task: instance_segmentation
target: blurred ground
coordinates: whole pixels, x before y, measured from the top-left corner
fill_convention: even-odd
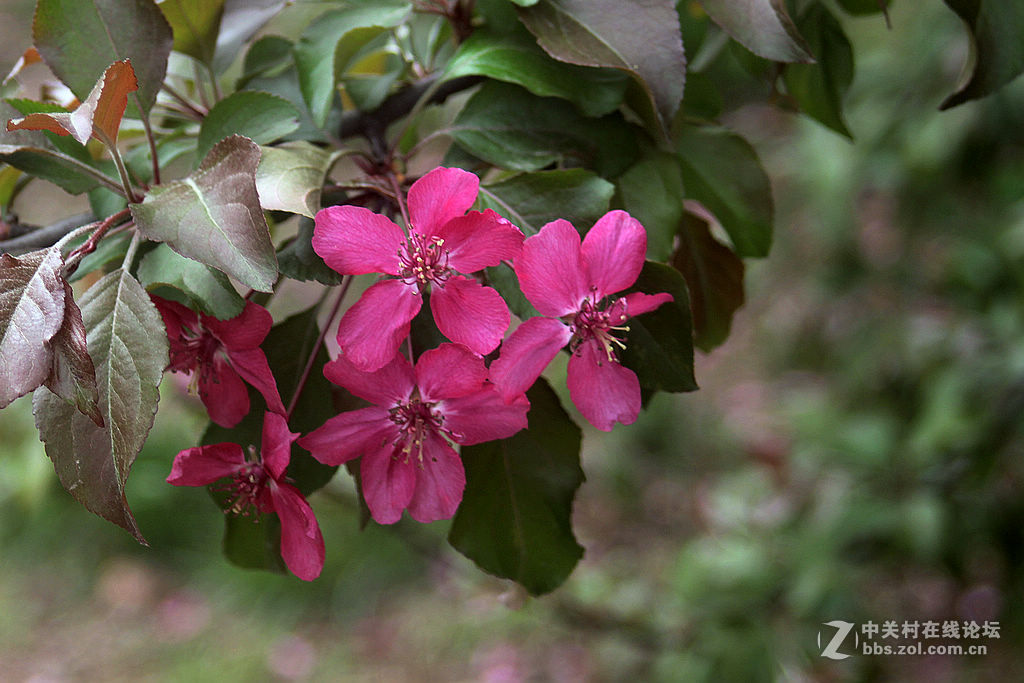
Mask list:
[[[762,107],[741,109],[727,121],[754,141],[772,178],[778,205],[776,246],[768,260],[748,264],[747,301],[725,346],[698,360],[699,393],[658,397],[638,423],[608,435],[585,432],[585,483],[576,506],[576,527],[587,556],[565,586],[549,597],[527,600],[506,583],[484,576],[444,544],[445,523],[357,530],[350,492],[341,486],[313,498],[329,548],[325,575],[315,584],[232,569],[219,555],[218,511],[202,492],[162,484],[183,435],[200,433],[195,407],[177,400],[169,382],[153,436],[134,467],[128,496],[152,547],[140,548],[125,534],[84,512],[60,488],[32,428],[29,400],[23,398],[0,414],[0,680],[45,682],[169,680],[538,681],[1002,681],[1021,667],[1024,505],[1020,416],[1024,395],[1024,82],[994,97],[940,114],[936,107],[955,82],[967,45],[956,19],[939,4],[898,3],[892,33],[878,17],[846,21],[858,58],[857,79],[847,101],[853,144],[806,120]],[[986,656],[821,657],[817,637],[826,621],[1000,621],[1001,637],[979,640],[990,647]],[[0,17],[0,48],[7,65],[20,53],[25,30],[17,15]],[[0,15],[31,2],[6,3]]]

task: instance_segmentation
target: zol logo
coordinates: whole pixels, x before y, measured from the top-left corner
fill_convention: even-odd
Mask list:
[[[842,660],[852,656],[838,651],[843,644],[846,638],[854,628],[854,623],[837,620],[833,620],[822,625],[834,628],[835,632],[830,641],[822,649],[822,633],[819,629],[817,641],[818,646],[821,651],[821,656],[836,660]],[[859,645],[859,638],[857,632],[854,630],[854,648],[856,649]]]

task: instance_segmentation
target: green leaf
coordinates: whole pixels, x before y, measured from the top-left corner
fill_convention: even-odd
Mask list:
[[[288,0],[225,0],[219,33],[217,37],[215,56],[213,66],[218,73],[225,71],[231,64],[243,46],[272,18],[286,6]]]
[[[58,106],[18,99],[0,101],[0,160],[24,172],[53,183],[72,194],[79,194],[95,188],[99,183],[95,176],[99,173],[91,165],[91,159],[85,147],[69,136],[63,137],[42,131],[6,130],[6,122],[10,119],[25,115],[34,111],[44,111]]]
[[[170,287],[181,293],[189,307],[220,319],[229,319],[241,314],[245,303],[224,274],[208,266],[178,254],[166,244],[160,244],[144,256],[139,265],[137,273],[140,283],[148,290],[163,286]]]
[[[302,281],[314,280],[326,285],[339,285],[343,277],[325,264],[322,258],[313,250],[311,243],[315,225],[314,220],[304,217],[299,220],[299,227],[296,237],[282,249],[278,254],[279,267],[282,274],[290,278]]]
[[[467,482],[462,502],[453,520],[448,539],[451,545],[485,571],[517,582],[534,596],[552,591],[565,581],[584,553],[574,536],[571,524],[573,498],[584,477],[579,460],[581,433],[560,405],[557,396],[543,378],[527,392],[530,401],[529,428],[510,438],[462,448],[461,455],[466,471]]]
[[[846,12],[853,15],[864,15],[882,12],[887,13],[890,0],[837,0],[838,5]]]
[[[740,136],[717,126],[684,126],[678,131],[676,145],[686,196],[702,203],[713,213],[730,237],[737,255],[744,257],[765,257],[770,249],[774,208],[770,182],[752,146]]]
[[[127,271],[119,270],[107,275],[89,289],[81,299],[81,309],[88,341],[88,351],[95,364],[100,408],[106,427],[100,428],[79,411],[47,390],[36,391],[33,408],[39,432],[63,486],[90,511],[124,528],[145,544],[125,498],[125,484],[131,467],[151,428],[159,399],[158,385],[168,361],[168,343],[161,316],[142,287]]]
[[[852,47],[838,21],[822,4],[811,5],[799,18],[798,26],[818,60],[813,64],[791,64],[786,66],[783,75],[787,91],[796,101],[802,112],[841,134],[853,138],[843,118],[842,101],[853,80],[854,72],[854,56]]]
[[[304,141],[297,141],[282,144],[276,147],[263,147],[260,162],[256,172],[255,181],[261,205],[265,210],[277,210],[290,212],[313,218],[320,207],[320,196],[326,174],[337,157],[330,152]]]
[[[611,67],[628,73],[643,90],[657,117],[662,132],[666,133],[682,99],[685,80],[686,62],[675,4],[670,0],[635,0],[629,3],[618,0],[541,0],[533,6],[519,10],[520,18],[546,52],[560,61],[590,67]]]
[[[590,171],[578,169],[542,171],[517,174],[495,182],[487,183],[481,186],[477,204],[480,209],[491,208],[508,219],[528,236],[535,234],[547,223],[563,217],[579,229],[588,228],[608,211],[609,203],[614,191],[613,185]]]
[[[744,304],[744,263],[730,249],[716,240],[710,230],[711,215],[699,210],[695,213],[688,211],[683,220],[680,245],[671,263],[685,276],[689,291],[696,345],[704,351],[709,351],[726,340],[729,334],[733,313]]]
[[[264,36],[253,43],[247,52],[243,62],[242,73],[237,83],[237,88],[241,89],[253,78],[265,75],[276,75],[294,64],[292,56],[293,42],[281,36]]]
[[[275,514],[270,513],[245,516],[233,515],[229,514],[225,515],[225,533],[223,541],[223,552],[230,563],[242,568],[264,570],[279,574],[287,574],[287,569],[280,552],[280,518]],[[227,507],[225,501],[221,507]]]
[[[671,254],[683,214],[684,189],[678,160],[670,154],[659,151],[652,151],[620,177],[618,183],[619,191],[625,210],[642,223],[648,232],[647,250],[649,258],[656,261],[666,261]]]
[[[86,333],[81,312],[74,300],[71,287],[67,282],[63,282],[65,294],[65,309],[62,326],[50,341],[53,354],[51,371],[45,383],[49,390],[66,401],[92,420],[96,425],[102,428],[104,423],[99,407],[99,396],[94,363],[88,352]]]
[[[622,365],[635,371],[645,396],[657,391],[679,392],[692,391],[698,389],[694,375],[694,335],[690,311],[689,296],[684,278],[676,269],[664,264],[647,261],[632,290],[651,294],[667,292],[673,295],[674,301],[663,304],[656,310],[629,320],[626,347],[621,356]]]
[[[617,71],[565,65],[554,60],[543,51],[528,32],[521,30],[510,33],[496,33],[478,30],[462,43],[445,70],[444,78],[448,79],[471,75],[485,76],[524,87],[535,95],[559,97],[571,101],[587,116],[599,116],[612,112],[622,103],[628,77]]]
[[[173,30],[173,48],[208,65],[212,65],[222,16],[226,0],[162,0],[160,8]]]
[[[28,174],[53,183],[71,194],[80,194],[96,187],[99,183],[95,178],[83,172],[85,165],[71,157],[47,147],[33,147],[29,145],[7,145],[0,142],[0,160]]]
[[[788,14],[784,0],[700,0],[703,6],[712,19],[736,40],[756,55],[772,61],[787,62],[813,62],[811,52]]]
[[[616,114],[598,119],[581,117],[570,103],[554,98],[540,98],[517,86],[492,81],[485,84],[471,97],[450,127],[446,129],[459,145],[475,156],[499,167],[522,171],[536,171],[552,164],[593,167],[601,176],[616,176],[631,164],[637,153],[635,136],[631,127]]]
[[[406,0],[386,0],[382,2],[356,2],[347,7],[320,16],[308,27],[296,45],[294,52],[301,90],[317,125],[323,127],[335,96],[339,73],[360,47],[385,29],[399,25],[409,13],[411,6]],[[375,26],[378,31],[361,31],[350,42],[345,42],[348,34],[359,29],[368,29]]]
[[[260,154],[259,146],[243,136],[232,136],[218,143],[208,154],[197,171],[185,178],[153,188],[141,203],[131,204],[131,209],[139,231],[149,239],[167,243],[180,254],[223,271],[245,285],[260,291],[271,291],[278,272],[276,257],[256,191],[254,177]]]
[[[49,248],[28,253],[18,258],[5,253],[0,255],[0,408],[5,407],[19,397],[35,389],[48,378],[52,365],[52,353],[49,343],[62,327],[65,315],[65,288],[61,273],[64,263],[59,249]]]
[[[141,114],[147,114],[155,101],[165,76],[168,57],[174,41],[172,29],[153,0],[135,0],[129,3],[122,0],[38,0],[33,27],[34,44],[44,60],[58,78],[62,81],[83,101],[108,67],[115,62],[130,59],[138,80],[139,91],[129,98],[129,116],[140,117],[136,102],[141,108]]]
[[[23,172],[13,166],[0,166],[0,215],[6,215],[18,184]]]
[[[945,0],[946,4],[964,21],[970,34],[971,55],[964,79],[956,91],[941,104],[940,109],[948,109],[970,100],[986,96],[1013,80],[1024,71],[1024,3],[1001,0]]]
[[[232,135],[238,134],[249,138],[258,144],[267,144],[297,130],[299,126],[299,111],[286,99],[264,92],[247,90],[236,92],[219,101],[209,112],[203,121],[198,138],[197,157],[202,158],[220,141]]]

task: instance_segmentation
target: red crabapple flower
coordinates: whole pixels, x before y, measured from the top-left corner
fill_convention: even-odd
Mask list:
[[[382,368],[369,374],[358,369],[342,355],[324,367],[325,377],[374,405],[337,415],[298,442],[318,460],[329,465],[337,465],[362,456],[360,467],[361,489],[372,516],[381,525],[397,522],[406,508],[414,519],[424,523],[453,517],[462,499],[466,479],[462,461],[447,440],[466,446],[511,436],[527,426],[529,403],[522,392],[506,403],[487,380],[485,362],[462,345],[446,343],[422,354],[414,366],[400,353]]]
[[[246,453],[237,443],[223,443],[189,448],[178,453],[166,482],[178,486],[204,486],[229,477],[229,482],[219,489],[229,494],[229,505],[226,512],[242,516],[256,513],[273,513],[278,515],[281,525],[280,552],[289,570],[302,580],[311,581],[320,575],[325,560],[325,545],[318,523],[309,504],[299,490],[287,480],[285,473],[290,461],[291,445],[300,434],[289,432],[285,417],[273,412],[266,412],[262,433],[260,456],[251,445]]]
[[[431,310],[439,330],[450,340],[462,344],[481,356],[497,348],[511,320],[507,304],[496,291],[465,275],[516,257],[524,239],[519,229],[490,209],[466,213],[476,200],[480,180],[473,174],[460,169],[438,167],[411,185],[408,194],[410,230],[407,234],[391,220],[362,207],[344,205],[324,208],[316,216],[312,247],[334,271],[347,275],[381,273],[395,277],[374,283],[343,316],[337,332],[338,343],[347,359],[362,371],[373,372],[391,361],[409,331],[411,322],[422,306],[422,296],[429,288]]]
[[[615,348],[625,348],[624,342],[615,335],[631,317],[646,313],[673,299],[669,293],[650,294],[632,293],[619,298],[613,295],[633,285],[642,270],[646,252],[646,231],[640,223],[624,211],[611,211],[599,219],[583,240],[570,222],[560,219],[547,224],[536,234],[527,239],[514,265],[524,294],[542,316],[525,320],[503,344],[501,354],[491,365],[490,376],[504,397],[513,398],[531,386],[558,351],[568,344],[571,354],[567,381],[571,398],[584,417],[600,430],[610,431],[616,422],[629,425],[635,421],[641,406],[640,384],[634,372],[620,365]]]
[[[250,404],[245,381],[257,389],[265,398],[268,409],[283,415],[285,411],[272,373],[260,345],[268,334],[273,322],[269,313],[261,306],[248,301],[240,316],[224,321],[204,314],[199,314],[178,303],[153,296],[152,300],[162,315],[170,341],[170,371],[192,373],[192,381],[212,421],[224,427],[233,427],[249,412]]]

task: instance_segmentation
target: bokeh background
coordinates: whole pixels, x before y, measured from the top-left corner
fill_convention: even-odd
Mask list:
[[[151,439],[134,466],[127,495],[151,547],[141,547],[122,531],[87,513],[61,489],[34,430],[27,397],[0,413],[0,680],[7,681],[673,681],[1006,681],[1024,668],[1024,437],[1020,426],[1024,400],[1024,80],[984,100],[941,113],[937,106],[954,87],[968,51],[966,33],[940,0],[896,2],[889,31],[881,17],[843,18],[857,58],[856,78],[845,103],[853,143],[740,87],[726,123],[753,140],[772,179],[777,206],[776,241],[769,259],[747,263],[747,301],[725,346],[698,358],[699,393],[657,397],[637,423],[608,435],[585,430],[583,462],[587,478],[575,505],[574,523],[587,555],[566,584],[550,596],[530,600],[508,583],[486,576],[445,544],[446,523],[359,528],[353,492],[341,482],[312,498],[329,547],[326,569],[316,583],[233,568],[220,556],[221,514],[204,492],[164,484],[174,453],[196,442],[204,426],[199,411],[168,382]],[[832,637],[823,621],[955,621],[1000,621],[1000,639],[983,639],[988,655],[821,658],[817,637]],[[29,43],[30,0],[3,0],[0,4],[0,71],[5,71]],[[66,215],[74,203],[51,199],[17,207],[28,216]]]

